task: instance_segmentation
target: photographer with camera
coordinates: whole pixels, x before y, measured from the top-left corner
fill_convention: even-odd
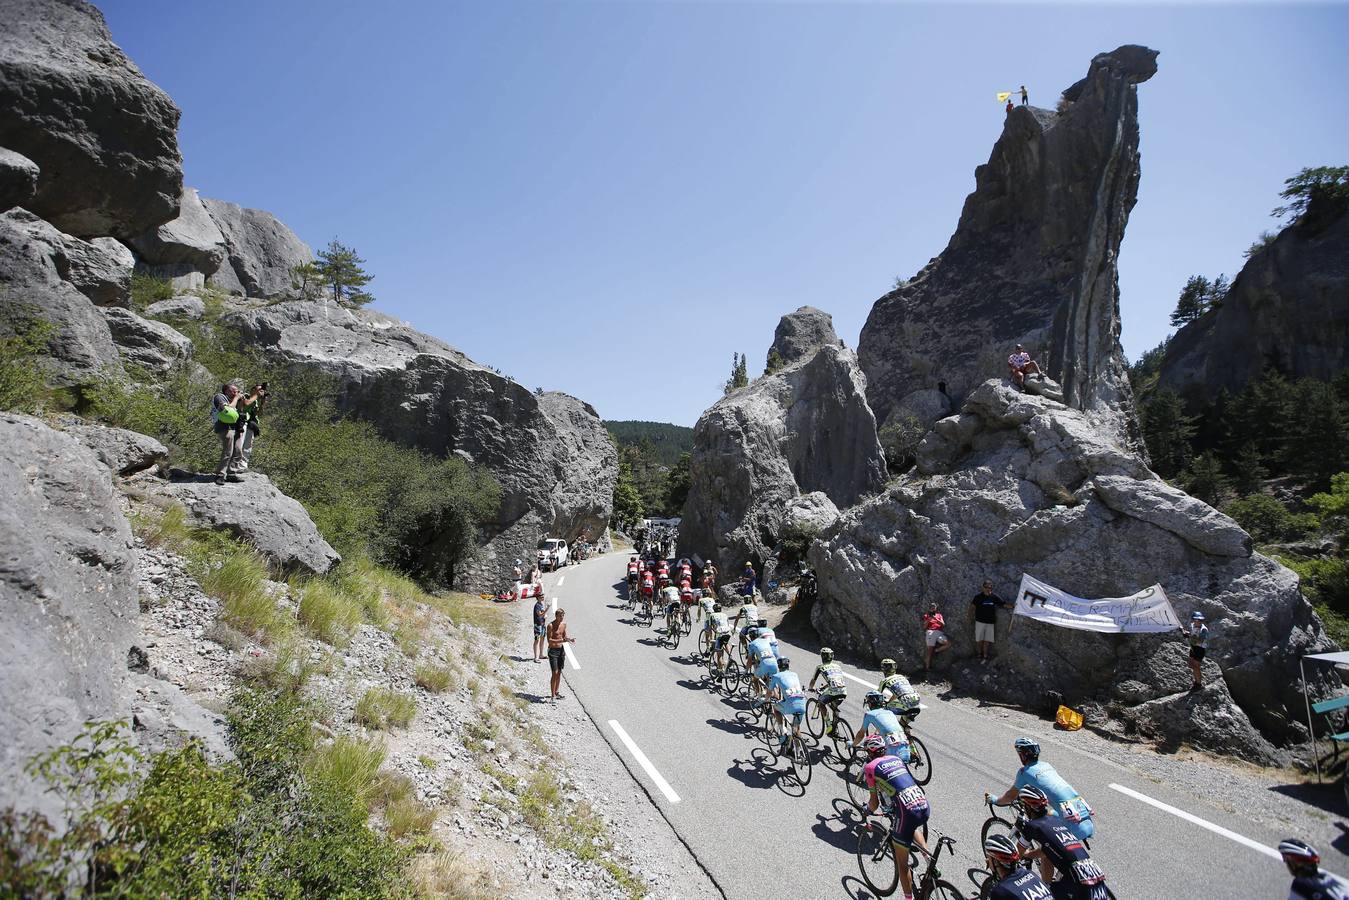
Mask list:
[[[259,415],[268,398],[268,383],[264,382],[254,386],[248,398],[241,400],[238,406],[240,415],[239,422],[242,431],[241,438],[240,459],[236,466],[238,472],[246,471],[249,467],[254,438],[261,433]]]

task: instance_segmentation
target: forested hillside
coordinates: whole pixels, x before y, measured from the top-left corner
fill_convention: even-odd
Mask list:
[[[645,421],[607,421],[603,423],[613,436],[618,447],[639,446],[645,441],[650,443],[655,461],[664,467],[674,466],[678,461],[680,454],[691,451],[693,444],[693,428],[665,423]]]

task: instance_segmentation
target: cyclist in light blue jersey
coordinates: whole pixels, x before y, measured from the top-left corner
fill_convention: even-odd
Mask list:
[[[1022,788],[1032,785],[1044,792],[1050,801],[1050,812],[1062,818],[1075,836],[1084,841],[1092,838],[1094,834],[1093,811],[1087,802],[1057,772],[1050,764],[1040,761],[1040,745],[1032,739],[1020,736],[1013,742],[1023,766],[1018,771],[1013,785],[994,802],[1000,806],[1006,806],[1013,802]]]
[[[769,627],[766,619],[757,619],[758,631],[758,635],[760,639],[767,639],[771,644],[774,656],[781,656],[778,643],[773,629]]]
[[[746,650],[748,666],[755,677],[754,688],[754,695],[757,699],[762,693],[764,682],[778,672],[778,663],[770,641],[759,637],[757,626],[749,631],[750,642]]]
[[[785,720],[788,716],[792,717],[792,736],[800,738],[800,726],[806,712],[806,696],[799,677],[796,673],[790,670],[790,659],[781,656],[777,661],[778,671],[768,680],[767,693],[770,700],[774,701],[774,718],[780,731],[779,744],[785,744],[787,739]]]
[[[885,707],[883,695],[877,691],[869,691],[862,700],[866,711],[852,741],[855,748],[861,746],[869,734],[874,734],[880,737],[884,742],[887,754],[899,758],[907,764],[910,759],[910,750],[906,735],[900,722],[893,712]]]

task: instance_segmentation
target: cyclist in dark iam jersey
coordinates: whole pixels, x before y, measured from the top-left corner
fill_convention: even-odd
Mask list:
[[[1018,791],[1018,801],[1028,817],[1019,830],[1019,851],[1024,860],[1041,859],[1040,875],[1050,886],[1055,900],[1108,900],[1103,871],[1092,859],[1083,842],[1060,816],[1048,815],[1049,797],[1035,785],[1027,785]],[[1055,870],[1062,875],[1061,881],[1052,881]]]
[[[1006,834],[990,834],[984,843],[987,866],[992,873],[991,878],[992,887],[987,896],[989,900],[1050,900],[1052,894],[1048,885],[1033,871],[1019,867],[1020,856],[1016,846]]]
[[[1319,855],[1315,849],[1305,842],[1298,839],[1288,839],[1280,842],[1278,849],[1289,871],[1295,877],[1290,889],[1289,900],[1347,900],[1349,896],[1349,885],[1339,878],[1319,869]]]

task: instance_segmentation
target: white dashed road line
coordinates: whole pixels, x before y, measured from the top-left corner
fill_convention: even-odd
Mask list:
[[[1208,821],[1131,789],[1115,783],[1109,783],[1109,787],[1116,791],[1236,842],[1277,860],[1282,860],[1281,855],[1275,849]]]
[[[871,682],[865,680],[846,672],[841,673],[847,678],[857,683],[865,686],[869,689],[875,689],[875,685]]]
[[[608,724],[636,761],[655,785],[670,803],[679,803],[680,799],[666,780],[655,768],[650,761],[616,720],[609,720]]]
[[[567,659],[572,668],[578,670],[581,668],[571,648],[570,644],[563,644],[564,652]]]
[[[561,587],[565,581],[565,575],[563,575],[558,578],[556,586]]]
[[[557,608],[557,597],[555,593],[551,600],[551,607],[550,612],[555,613]]]

